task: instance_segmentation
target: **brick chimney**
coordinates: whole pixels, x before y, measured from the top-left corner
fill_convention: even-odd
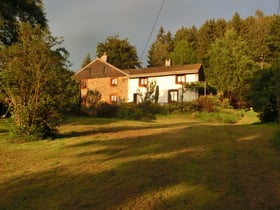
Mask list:
[[[165,61],[165,65],[166,67],[170,67],[171,65],[171,59],[166,59]]]
[[[107,62],[107,56],[105,51],[101,57],[102,60],[106,62]]]

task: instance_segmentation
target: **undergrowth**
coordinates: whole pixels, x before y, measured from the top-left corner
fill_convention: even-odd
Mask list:
[[[273,136],[270,140],[273,145],[274,145],[276,149],[280,151],[280,130],[278,130]]]

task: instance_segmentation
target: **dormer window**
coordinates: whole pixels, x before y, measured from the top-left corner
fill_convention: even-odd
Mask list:
[[[176,84],[181,84],[186,82],[186,75],[176,75]]]
[[[144,87],[148,85],[148,78],[144,77],[146,78],[139,78],[139,85],[140,87]]]
[[[117,86],[118,82],[118,79],[116,78],[112,78],[111,81],[111,86]]]

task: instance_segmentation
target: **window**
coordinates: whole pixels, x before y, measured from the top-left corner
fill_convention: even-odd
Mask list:
[[[117,86],[118,82],[118,79],[116,78],[112,78],[111,81],[111,86]]]
[[[113,94],[114,95],[110,95],[110,99],[111,103],[116,103],[117,101],[117,95]]]
[[[186,76],[184,75],[176,75],[176,84],[181,84],[186,82]]]
[[[186,82],[195,82],[199,80],[197,78],[199,77],[195,74],[188,74],[186,78]]]
[[[81,89],[83,89],[87,88],[87,81],[85,80],[81,80],[80,85],[81,85]]]
[[[139,78],[139,85],[140,87],[144,87],[148,85],[148,78]]]
[[[178,95],[178,90],[169,90],[168,93],[168,102],[171,103],[178,102],[178,97],[179,93]]]

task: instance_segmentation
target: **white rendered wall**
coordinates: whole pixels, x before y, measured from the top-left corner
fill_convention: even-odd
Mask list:
[[[150,82],[154,80],[156,81],[156,83],[159,87],[159,98],[158,103],[168,103],[168,91],[171,90],[179,90],[179,101],[181,100],[182,90],[182,85],[180,84],[176,84],[176,78],[175,74],[170,76],[154,77],[148,78],[149,83]],[[130,78],[128,84],[128,102],[133,102],[133,97],[136,92],[137,94],[137,90],[139,90],[144,93],[146,89],[143,87],[139,87],[139,78]],[[190,91],[190,90],[184,92],[183,99],[185,101],[192,101],[197,99],[198,97],[198,92],[196,91]],[[186,75],[186,81],[189,82],[194,82],[198,81],[198,75],[196,74],[188,74],[190,75]]]

